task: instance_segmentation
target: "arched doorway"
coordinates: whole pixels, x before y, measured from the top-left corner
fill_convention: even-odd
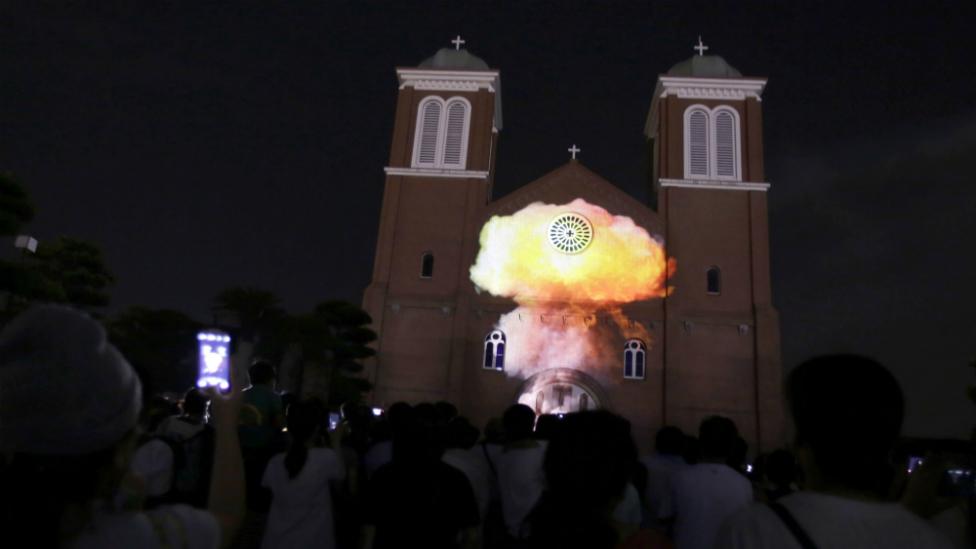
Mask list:
[[[526,380],[520,388],[516,396],[517,402],[528,406],[534,410],[536,415],[570,413],[578,411],[605,408],[609,406],[607,397],[596,381],[577,370],[562,368],[554,368],[537,373]]]

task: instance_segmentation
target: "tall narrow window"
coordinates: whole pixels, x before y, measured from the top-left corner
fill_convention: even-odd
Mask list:
[[[579,411],[585,411],[589,409],[589,398],[586,393],[582,393],[579,397],[578,408]]]
[[[711,266],[706,273],[706,279],[707,293],[713,295],[719,295],[721,292],[721,270],[716,266]]]
[[[468,106],[466,102],[460,99],[455,99],[448,103],[446,110],[447,116],[443,162],[444,167],[464,168],[467,142]]]
[[[686,113],[686,173],[688,177],[698,176],[703,177],[708,177],[710,173],[709,164],[709,117],[707,111],[702,108],[695,108]]]
[[[737,136],[735,118],[731,111],[723,109],[718,111],[714,114],[716,167],[715,176],[722,178],[737,178],[738,173],[737,166]]]
[[[741,180],[739,122],[739,117],[734,108],[725,105],[710,109],[702,105],[691,105],[684,113],[684,166],[686,179],[718,179]]]
[[[485,336],[483,369],[492,369],[500,371],[504,369],[504,360],[506,337],[504,333],[500,330],[494,330]]]
[[[470,103],[464,97],[455,97],[445,100],[437,96],[430,96],[423,99],[418,106],[414,143],[412,166],[430,168],[464,169],[466,165],[466,157],[471,109]]]
[[[644,379],[646,375],[646,366],[645,362],[646,356],[646,346],[644,342],[638,339],[630,339],[625,343],[624,350],[624,377],[628,379]]]
[[[424,99],[419,108],[419,114],[417,122],[417,130],[415,135],[414,166],[435,166],[438,161],[442,104],[440,99],[436,97]]]
[[[432,278],[434,270],[434,258],[433,254],[429,252],[425,252],[422,256],[421,273],[421,278]]]

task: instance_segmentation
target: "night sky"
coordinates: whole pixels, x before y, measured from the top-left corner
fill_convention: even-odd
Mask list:
[[[496,198],[565,163],[572,142],[582,147],[581,162],[642,201],[650,198],[647,151],[642,132],[656,77],[692,54],[697,36],[745,75],[770,78],[763,97],[775,304],[781,312],[784,362],[787,367],[818,351],[856,351],[877,356],[897,373],[909,397],[908,434],[967,436],[976,416],[963,391],[974,375],[965,363],[976,355],[976,183],[972,160],[976,154],[976,2],[798,3],[743,6],[741,2],[591,2],[426,3],[414,2],[120,2],[106,9],[24,1],[0,3],[0,169],[12,171],[27,185],[39,210],[29,232],[43,241],[64,233],[99,243],[116,278],[112,310],[135,304],[180,309],[206,321],[212,296],[227,286],[248,285],[274,290],[294,312],[331,297],[359,302],[371,273],[397,87],[394,67],[415,66],[460,33],[471,51],[502,72],[504,122],[497,162]]]

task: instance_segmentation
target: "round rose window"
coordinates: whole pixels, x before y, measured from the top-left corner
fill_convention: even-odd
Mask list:
[[[550,224],[548,233],[550,244],[562,253],[573,254],[581,252],[591,243],[593,236],[593,230],[589,221],[581,215],[576,213],[565,213],[556,217]]]

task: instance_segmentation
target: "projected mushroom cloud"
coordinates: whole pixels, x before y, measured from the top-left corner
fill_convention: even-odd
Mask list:
[[[631,338],[643,340],[650,348],[653,339],[645,326],[628,318],[621,308],[629,303],[663,297],[668,293],[667,280],[675,268],[675,262],[666,258],[662,243],[628,217],[615,215],[582,199],[559,205],[534,203],[509,216],[494,216],[481,228],[479,253],[469,273],[477,290],[515,300],[517,308],[501,316],[496,325],[506,336],[505,373],[523,378],[554,368],[576,370],[603,378],[622,355],[622,342]]]

